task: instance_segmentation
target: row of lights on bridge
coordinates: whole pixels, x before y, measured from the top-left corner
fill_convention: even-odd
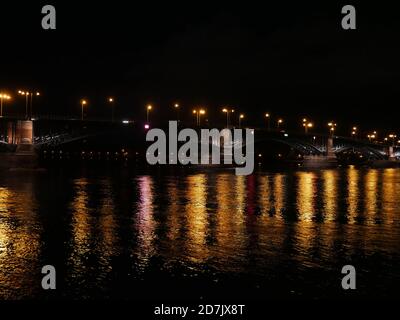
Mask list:
[[[28,116],[28,104],[29,96],[31,99],[31,108],[33,96],[40,96],[40,93],[26,90],[19,90],[18,94],[26,97],[26,116]],[[201,116],[206,115],[206,110],[203,108],[196,108],[192,112],[196,119],[196,123],[199,127],[201,123]],[[229,129],[231,115],[235,114],[235,109],[226,107],[222,109],[222,112],[226,114],[226,125]],[[302,125],[306,134],[314,127],[314,123],[306,118],[302,118]],[[11,96],[5,93],[0,93],[0,98],[1,104],[0,117],[3,117],[3,100],[11,100]],[[145,129],[149,129],[150,112],[154,109],[150,104],[146,106],[146,120]],[[88,105],[88,101],[85,99],[80,99],[81,111],[81,120],[84,120],[84,107]],[[329,132],[333,135],[338,124],[333,121],[328,123]],[[115,99],[112,97],[108,97],[106,101],[112,105],[112,119],[114,122],[114,105]],[[371,141],[376,140],[378,136],[376,130],[372,133],[367,135],[367,138]],[[283,118],[277,118],[276,123],[276,129],[280,130],[284,122]],[[265,117],[267,120],[267,125],[268,129],[271,129],[271,114],[266,112]],[[395,134],[391,134],[383,140],[387,142],[387,141],[391,140],[394,142],[397,137]],[[242,121],[246,116],[241,112],[238,116],[238,123],[240,129]],[[358,127],[352,127],[351,135],[354,139],[358,134]],[[179,113],[180,105],[177,102],[173,105],[177,113],[177,121],[179,121]],[[124,124],[129,123],[128,119],[123,121]],[[400,145],[400,139],[398,142]]]

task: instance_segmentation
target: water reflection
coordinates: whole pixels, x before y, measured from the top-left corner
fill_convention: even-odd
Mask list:
[[[322,173],[323,185],[323,192],[324,196],[323,204],[322,208],[324,213],[324,219],[328,221],[332,221],[336,220],[337,213],[338,209],[338,175],[337,171],[333,170],[327,170]]]
[[[287,188],[285,182],[285,176],[282,174],[275,174],[273,178],[273,196],[274,210],[276,214],[281,215],[286,205],[286,192]]]
[[[365,194],[364,198],[365,204],[365,210],[364,210],[368,224],[374,222],[374,219],[378,213],[378,200],[377,198],[380,191],[378,188],[379,178],[378,170],[370,170],[366,175],[364,185],[365,189]]]
[[[282,275],[290,284],[294,281],[313,283],[312,271],[327,272],[334,269],[346,259],[360,259],[366,273],[384,266],[388,275],[395,276],[400,264],[398,245],[400,241],[400,173],[399,169],[372,170],[351,168],[340,170],[327,170],[316,172],[259,173],[246,177],[225,172],[152,176],[148,175],[128,176],[100,175],[90,176],[80,173],[61,180],[49,174],[45,184],[41,179],[27,176],[14,180],[0,175],[0,298],[35,297],[42,294],[39,287],[41,274],[37,271],[32,277],[32,267],[39,271],[41,265],[50,261],[60,266],[65,284],[61,296],[73,297],[78,291],[82,297],[113,295],[114,286],[139,278],[161,277],[158,272],[163,271],[163,277],[174,275],[206,279],[218,283],[221,277],[232,275],[280,282]],[[65,194],[64,202],[60,203],[45,189],[48,183],[55,186],[60,194]],[[392,285],[392,279],[382,276],[383,284]]]
[[[300,172],[296,174],[298,178],[297,193],[297,208],[300,220],[307,221],[311,221],[315,214],[316,210],[315,205],[316,185],[315,181],[316,177],[316,173],[312,172]]]
[[[135,251],[141,268],[145,268],[148,264],[149,260],[154,254],[154,247],[156,223],[153,216],[154,203],[153,184],[153,179],[149,176],[142,176],[136,180],[139,195],[137,205],[137,212],[135,212],[134,220],[134,224],[137,234],[137,246]]]
[[[359,214],[360,211],[359,206],[362,199],[360,195],[359,184],[359,171],[353,167],[348,169],[347,176],[348,193],[347,200],[347,204],[346,202],[347,208],[348,218],[344,220],[353,222]]]
[[[386,223],[391,224],[398,222],[398,218],[399,208],[400,190],[399,186],[400,178],[400,171],[395,169],[388,169],[383,172],[382,177],[382,203],[380,212],[382,216],[383,221],[386,221]]]
[[[185,215],[186,215],[187,241],[185,247],[187,253],[187,257],[191,262],[198,263],[202,263],[207,258],[208,254],[207,247],[206,248],[205,243],[207,228],[207,214],[206,209],[207,187],[207,180],[204,174],[188,176],[186,183],[187,191],[187,197],[188,201],[184,209]]]
[[[0,187],[0,298],[8,299],[6,298],[14,299],[15,297],[26,298],[37,293],[39,289],[39,285],[32,276],[32,272],[38,272],[40,263],[41,245],[40,237],[42,232],[41,225],[37,218],[36,211],[37,205],[33,197],[33,182],[23,182],[17,179],[12,179],[9,187]]]

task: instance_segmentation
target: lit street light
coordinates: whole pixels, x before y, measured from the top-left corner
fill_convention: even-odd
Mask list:
[[[367,135],[368,138],[371,143],[371,140],[375,139],[377,136],[376,134],[368,134],[370,135]],[[376,133],[376,131],[374,132]]]
[[[84,106],[87,105],[87,101],[83,99],[81,101],[81,119],[83,122],[84,118]]]
[[[205,110],[201,109],[199,111],[199,127],[201,124],[201,115],[204,115],[205,114]]]
[[[204,115],[206,113],[204,109],[198,109],[200,110],[195,109],[194,111],[193,109],[193,114],[197,115],[196,116],[196,125],[199,126],[200,126],[201,122],[201,115]]]
[[[303,120],[303,124],[302,124],[305,130],[305,134],[307,134],[309,129],[313,128],[313,126],[314,126],[312,122],[309,122],[305,117]]]
[[[277,124],[277,130],[279,130],[281,125],[283,124],[283,119],[278,119]]]
[[[178,103],[175,103],[174,106],[175,110],[176,108],[176,114],[178,124],[179,122],[179,109],[180,107]]]
[[[390,134],[389,137],[391,140],[392,138],[392,145],[394,148],[395,144],[395,140],[397,137],[398,136],[394,134]]]
[[[29,93],[24,91],[18,91],[18,92],[20,95],[25,96],[26,112],[25,117],[27,120],[28,116],[28,105]]]
[[[114,98],[110,97],[109,96],[108,101],[111,105],[112,112],[111,119],[113,123],[114,121],[114,107],[115,109],[114,100],[115,102]]]
[[[0,103],[1,107],[0,110],[1,108],[0,113],[0,118],[3,118],[3,100],[9,100],[12,98],[8,95],[3,93],[0,93]]]
[[[266,113],[265,116],[267,120],[267,128],[269,132],[270,130],[270,126],[271,128],[270,123],[271,117],[269,113]]]
[[[240,114],[239,119],[239,128],[241,128],[241,122],[243,118],[244,120],[244,114]]]
[[[152,105],[148,105],[146,109],[146,120],[148,124],[149,122],[149,114],[152,109]]]
[[[25,118],[27,119],[31,119],[32,118],[33,110],[33,97],[36,96],[40,96],[40,93],[38,92],[23,91],[19,90],[18,93],[20,95],[25,96],[26,110]],[[29,97],[30,99],[30,116],[29,113],[28,107],[29,101]]]
[[[229,115],[230,113],[234,113],[235,111],[236,110],[232,109],[225,108],[221,110],[223,111],[221,112],[226,113],[227,119],[227,123],[226,127],[229,128]]]
[[[195,115],[196,119],[196,125],[198,126],[199,121],[198,114],[197,110],[193,110],[193,114]]]
[[[330,128],[329,130],[331,135],[333,136],[337,126],[338,125],[334,122],[332,121],[328,123],[328,127]]]
[[[351,135],[354,139],[356,137],[358,128],[357,127],[353,127],[352,130]]]

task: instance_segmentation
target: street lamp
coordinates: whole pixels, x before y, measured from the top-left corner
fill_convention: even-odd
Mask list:
[[[180,107],[178,103],[176,103],[175,102],[174,107],[176,110],[177,116],[176,114],[177,118],[177,122],[179,123],[179,109]]]
[[[282,126],[283,120],[284,119],[278,119],[277,124],[277,128],[279,131],[281,124]]]
[[[193,114],[195,115],[196,119],[196,126],[198,126],[199,120],[199,115],[197,110],[193,110]]]
[[[390,138],[392,139],[392,145],[394,148],[395,144],[395,140],[397,137],[398,136],[394,134],[390,134],[389,137]]]
[[[223,111],[221,112],[226,113],[227,119],[227,128],[229,128],[229,115],[230,113],[234,113],[235,111],[236,110],[232,109],[225,108],[221,110]]]
[[[149,113],[152,109],[152,105],[148,105],[146,109],[146,118],[148,124],[149,122]]]
[[[269,113],[266,113],[265,116],[267,120],[267,126],[269,132],[270,130],[270,123],[271,117]]]
[[[36,96],[40,96],[40,94],[39,92],[35,92],[25,91],[19,90],[18,93],[20,95],[25,96],[26,110],[26,116],[25,114],[26,119],[32,118],[33,110],[33,97]],[[30,117],[29,114],[28,107],[29,101],[29,97],[30,99]]]
[[[109,97],[108,100],[109,104],[110,103],[112,111],[112,115],[111,119],[113,123],[114,121],[114,101],[115,101],[113,97]]]
[[[199,112],[199,127],[201,123],[201,115],[204,115],[206,113],[204,109],[200,109]]]
[[[305,133],[307,134],[309,129],[313,128],[313,123],[309,122],[311,123],[307,123],[305,127]]]
[[[334,122],[332,121],[328,123],[329,130],[331,135],[333,136],[337,126],[338,125]]]
[[[18,91],[18,95],[19,94],[23,96],[25,96],[26,112],[25,117],[27,120],[28,116],[28,105],[29,93],[24,91]]]
[[[32,118],[33,114],[33,96],[38,96],[36,97],[40,96],[40,93],[38,92],[34,92],[36,93],[31,92],[30,110],[30,119]]]
[[[308,121],[305,117],[303,120],[303,124],[302,124],[305,130],[305,134],[307,134],[309,129],[313,128],[313,123]]]
[[[371,134],[367,135],[368,138],[371,143],[371,140],[375,139],[377,137],[376,132],[375,130],[374,133],[375,134]]]
[[[352,129],[351,135],[353,139],[354,138],[356,137],[358,128],[354,126]]]
[[[87,105],[87,101],[83,99],[81,101],[81,119],[83,122],[84,118],[84,106]]]
[[[193,109],[193,113],[196,117],[196,125],[199,126],[200,126],[201,122],[201,115],[204,115],[206,113],[204,109],[198,109],[200,110],[195,109],[194,111]]]
[[[239,128],[241,128],[241,122],[243,118],[244,120],[244,114],[240,114],[239,119]]]
[[[0,113],[0,118],[3,118],[3,100],[9,100],[12,98],[8,95],[3,93],[0,93],[0,103],[1,107],[0,110],[1,108]]]

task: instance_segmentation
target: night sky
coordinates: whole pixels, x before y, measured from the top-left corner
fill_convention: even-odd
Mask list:
[[[400,15],[395,7],[376,2],[367,6],[354,3],[357,10],[357,30],[346,31],[341,28],[341,6],[352,3],[336,2],[328,6],[314,3],[285,2],[280,5],[247,1],[243,3],[194,1],[140,4],[124,1],[111,1],[107,4],[65,1],[61,3],[49,2],[2,4],[0,17],[1,35],[1,54],[0,89],[10,92],[15,98],[6,111],[15,112],[24,108],[24,99],[15,95],[15,90],[23,88],[35,88],[44,94],[36,103],[42,113],[79,116],[79,99],[85,96],[90,102],[89,115],[101,115],[108,112],[105,98],[112,95],[117,99],[118,116],[139,119],[145,118],[145,105],[151,102],[154,106],[153,119],[163,119],[171,113],[171,105],[177,101],[183,106],[182,117],[190,118],[190,112],[195,105],[207,107],[209,122],[225,121],[220,107],[229,105],[246,114],[248,123],[260,125],[265,111],[284,117],[293,127],[305,116],[311,118],[321,127],[330,119],[336,120],[344,134],[354,123],[368,130],[376,128],[397,129],[398,120],[394,115],[400,103],[400,40],[399,33]],[[46,4],[54,4],[57,11],[57,31],[41,30],[41,7]]]

